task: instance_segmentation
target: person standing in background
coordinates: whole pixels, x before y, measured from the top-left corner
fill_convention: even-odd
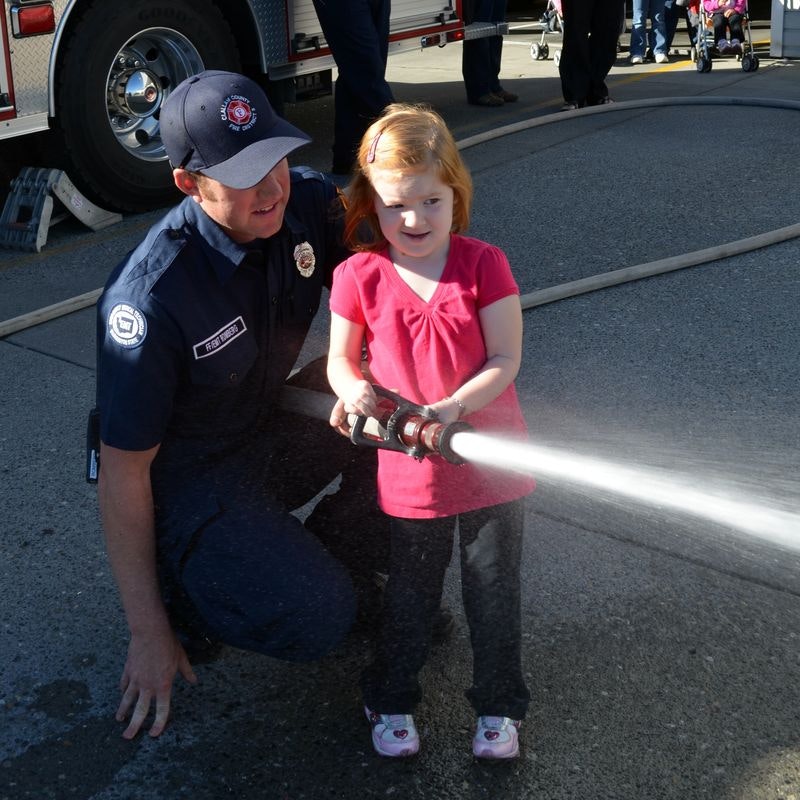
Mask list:
[[[668,37],[665,6],[665,0],[633,0],[633,10],[630,46],[630,60],[633,65],[644,63],[648,40],[647,22],[649,17],[652,28],[652,46],[655,63],[665,63],[669,62],[668,51]]]
[[[611,102],[605,80],[616,58],[618,41],[625,7],[617,0],[562,0],[564,27],[563,45],[559,68],[565,105],[564,110],[574,109]]]
[[[503,38],[501,35],[464,40],[462,54],[462,74],[469,104],[487,107],[500,107],[507,103],[512,103],[518,101],[518,95],[503,89],[499,81],[501,65]],[[474,22],[499,23],[505,21],[507,0],[472,0],[465,3],[463,12],[465,25]]]
[[[344,3],[331,0],[314,0],[314,6],[327,43],[336,62],[338,73],[334,93],[335,112],[332,171],[334,175],[349,176],[361,138],[368,127],[394,99],[385,75],[388,53],[390,10],[390,0],[348,0]]]

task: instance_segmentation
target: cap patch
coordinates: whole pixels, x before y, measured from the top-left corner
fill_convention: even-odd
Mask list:
[[[257,121],[257,116],[256,109],[251,103],[249,99],[240,95],[229,95],[223,102],[220,108],[220,116],[222,121],[227,121],[229,129],[237,131],[246,131],[253,127]]]
[[[147,333],[147,323],[143,314],[136,307],[123,303],[118,303],[110,311],[107,320],[109,334],[116,343],[125,348],[135,348],[143,342]]]

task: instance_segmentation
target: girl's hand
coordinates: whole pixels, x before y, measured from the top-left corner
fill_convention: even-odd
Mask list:
[[[366,380],[358,380],[353,382],[341,398],[344,403],[344,412],[347,414],[355,414],[368,417],[376,415],[377,409],[377,399],[371,383]]]
[[[331,412],[329,419],[329,424],[338,432],[349,439],[351,430],[347,415],[344,411],[344,402],[337,398],[335,405]]]
[[[431,410],[436,412],[440,422],[447,424],[457,421],[463,413],[463,410],[456,401],[449,397],[428,406]]]

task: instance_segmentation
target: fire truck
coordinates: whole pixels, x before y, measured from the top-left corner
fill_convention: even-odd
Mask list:
[[[171,200],[172,179],[159,133],[159,109],[173,87],[186,77],[207,68],[238,70],[258,79],[267,90],[291,88],[292,98],[330,89],[333,60],[310,0],[29,0],[2,0],[5,9],[0,20],[0,140],[50,129],[54,156],[84,196],[103,207],[124,211],[148,210]],[[507,26],[482,23],[464,24],[460,0],[392,0],[390,53],[505,32]]]

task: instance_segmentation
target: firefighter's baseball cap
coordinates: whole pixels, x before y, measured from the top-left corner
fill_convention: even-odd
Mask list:
[[[185,79],[166,98],[160,114],[160,133],[171,165],[203,174],[229,187],[237,189],[249,188],[257,183],[291,152],[310,141],[310,137],[278,116],[270,105],[263,90],[252,80],[236,73],[216,70],[208,70]]]

